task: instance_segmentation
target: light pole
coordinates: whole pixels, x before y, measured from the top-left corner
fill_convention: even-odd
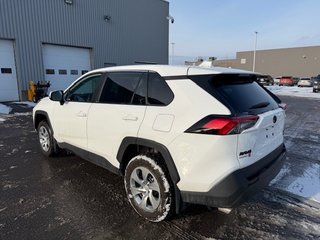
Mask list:
[[[175,64],[174,63],[174,47],[175,43],[173,42],[171,42],[172,47],[171,51],[172,49],[171,58],[171,65]]]
[[[257,38],[258,32],[256,31],[254,32],[255,34],[254,48],[253,61],[253,72],[255,72],[256,58],[256,54],[257,42]]]

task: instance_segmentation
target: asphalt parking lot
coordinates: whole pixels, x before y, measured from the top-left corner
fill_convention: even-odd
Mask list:
[[[73,155],[63,154],[58,158],[50,159],[44,157],[41,153],[37,143],[37,136],[32,126],[32,117],[29,109],[21,106],[14,106],[15,112],[7,116],[5,121],[0,124],[0,239],[145,239],[278,239],[320,239],[320,204],[315,201],[309,200],[286,191],[287,187],[290,183],[290,176],[297,175],[306,167],[320,165],[320,99],[285,97],[280,98],[288,104],[285,134],[288,155],[285,166],[292,169],[273,185],[261,191],[227,215],[216,210],[196,205],[189,205],[183,213],[172,220],[155,224],[147,222],[135,214],[125,197],[122,178],[83,160]]]

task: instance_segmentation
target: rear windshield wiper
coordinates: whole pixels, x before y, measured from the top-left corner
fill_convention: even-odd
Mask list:
[[[254,109],[267,107],[270,103],[268,102],[261,102],[259,103],[254,105],[250,107],[250,109]]]

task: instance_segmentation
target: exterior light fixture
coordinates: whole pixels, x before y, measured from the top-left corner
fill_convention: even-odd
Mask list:
[[[73,0],[64,0],[65,3],[71,5],[73,4]]]
[[[111,20],[111,16],[109,15],[105,15],[104,18],[105,21],[108,22]]]
[[[170,15],[166,17],[167,19],[167,20],[171,21],[172,25],[173,24],[175,19],[173,18],[175,17],[173,17]]]

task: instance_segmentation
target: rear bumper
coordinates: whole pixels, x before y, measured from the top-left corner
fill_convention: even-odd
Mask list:
[[[279,172],[283,164],[286,154],[286,150],[284,145],[282,145],[268,155],[255,163],[245,168],[237,170],[229,175],[207,192],[191,192],[181,191],[182,201],[191,203],[200,204],[216,207],[233,207],[243,201],[257,190],[262,188],[268,184]]]

